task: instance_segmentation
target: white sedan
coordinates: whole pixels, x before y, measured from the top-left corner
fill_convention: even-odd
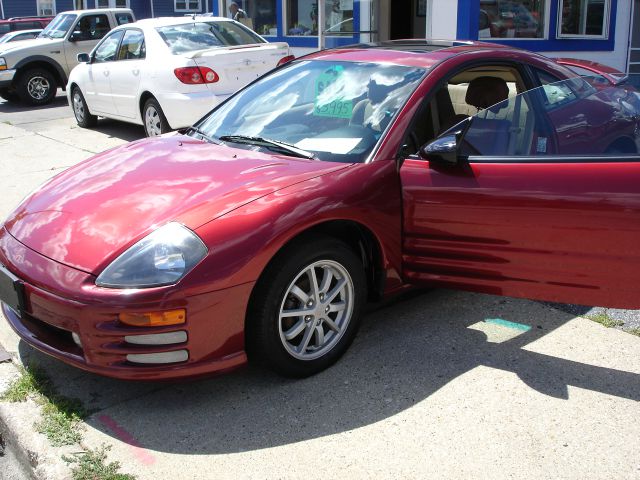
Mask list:
[[[67,87],[67,94],[79,126],[87,128],[96,125],[98,116],[144,125],[147,136],[153,136],[191,125],[234,92],[268,71],[292,59],[288,45],[284,43],[270,43],[243,25],[230,19],[210,17],[170,18],[147,19],[115,28],[97,45],[90,55],[80,54],[77,59],[82,62],[71,72]]]

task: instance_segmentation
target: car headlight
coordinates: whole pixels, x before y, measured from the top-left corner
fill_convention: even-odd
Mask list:
[[[174,284],[184,277],[190,270],[206,256],[207,248],[199,237],[193,232],[179,223],[168,223],[153,232],[128,249],[112,262],[96,279],[96,285],[101,287],[116,288],[148,288]]]
[[[1,57],[0,58],[0,70],[6,70],[7,68],[7,64],[5,59]]]

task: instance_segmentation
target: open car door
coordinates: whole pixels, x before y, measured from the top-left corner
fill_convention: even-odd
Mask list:
[[[596,89],[585,80],[577,78],[528,91],[488,109],[454,127],[421,150],[420,158],[407,158],[400,169],[404,207],[403,267],[405,279],[411,283],[458,288],[494,294],[570,303],[640,309],[640,94],[627,86]]]

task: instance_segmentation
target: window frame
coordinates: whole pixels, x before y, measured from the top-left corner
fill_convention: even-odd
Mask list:
[[[112,31],[108,33],[101,39],[99,44],[96,46],[91,55],[91,63],[94,64],[112,63],[118,61],[117,57],[124,35],[125,29]],[[115,58],[112,60],[96,61],[96,55],[98,51],[110,37],[120,35],[121,35],[116,46],[115,53],[114,52]]]
[[[38,15],[49,16],[55,16],[57,13],[56,8],[56,4],[55,0],[38,0],[36,1],[37,13]],[[51,14],[41,13],[41,5],[42,3],[49,4],[51,5],[51,9],[52,13]]]
[[[129,61],[142,61],[146,60],[146,38],[143,30],[139,28],[123,28],[124,33],[121,38],[117,48],[116,54],[116,58],[114,61],[120,62]],[[121,48],[123,47],[125,38],[129,32],[139,32],[142,36],[142,45],[141,49],[144,51],[144,55],[142,57],[138,58],[123,59],[119,58]]]
[[[548,41],[551,36],[551,25],[553,20],[552,9],[553,0],[545,0],[544,15],[544,25],[542,37],[487,37],[479,38],[479,22],[480,16],[478,15],[476,31],[477,39],[483,41],[495,42],[496,41],[500,42],[505,41],[513,42],[514,41],[526,41],[535,42]],[[480,5],[480,1],[478,0],[478,4]]]
[[[98,8],[130,8],[130,0],[125,0],[127,6],[123,7],[117,7],[116,4],[116,0],[95,0],[95,7]],[[107,5],[105,6],[99,5],[99,1],[100,3],[102,1],[106,1]]]
[[[188,13],[191,12],[202,12],[202,0],[174,0],[174,12],[180,12],[180,13],[184,12]],[[193,2],[197,2],[198,5],[196,9],[189,8],[189,4]],[[178,8],[177,3],[179,2],[183,2],[185,3],[185,7],[184,9]]]
[[[611,20],[611,4],[612,0],[603,0],[605,4],[604,8],[603,17],[604,24],[603,25],[603,32],[601,35],[579,34],[562,34],[563,7],[566,0],[558,0],[557,22],[556,29],[556,38],[561,39],[572,39],[605,40],[609,39],[610,26]]]

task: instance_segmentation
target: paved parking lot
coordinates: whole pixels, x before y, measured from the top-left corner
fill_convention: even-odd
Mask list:
[[[81,372],[42,355],[18,340],[4,321],[0,321],[0,343],[23,361],[37,362],[48,372],[63,395],[80,398],[91,412],[84,436],[86,446],[112,445],[111,458],[121,461],[124,470],[143,478],[291,478],[295,477],[398,478],[520,478],[623,479],[640,478],[640,339],[537,302],[441,290],[412,295],[372,310],[364,319],[362,330],[348,353],[336,366],[312,378],[299,381],[284,380],[254,365],[223,377],[191,383],[161,384],[124,383]],[[0,104],[0,191],[4,192],[0,217],[4,217],[25,194],[51,175],[99,151],[142,136],[142,128],[103,120],[95,131],[78,129],[62,96],[50,107],[31,111]],[[23,436],[33,421],[33,411],[28,406],[0,405],[2,420]],[[40,473],[46,476],[48,464],[42,459]],[[56,452],[39,452],[41,459]]]

